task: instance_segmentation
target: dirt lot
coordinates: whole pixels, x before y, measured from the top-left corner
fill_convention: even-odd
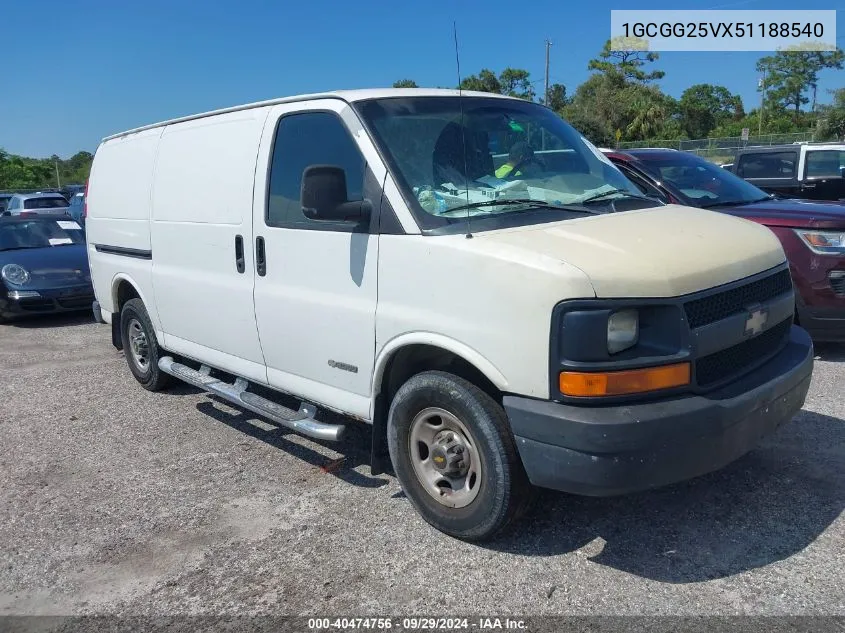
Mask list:
[[[108,326],[91,324],[85,315],[0,326],[0,614],[332,614],[336,615],[539,614],[845,614],[845,519],[845,347],[820,347],[810,398],[802,414],[759,448],[722,472],[655,492],[611,499],[588,499],[548,493],[511,535],[484,546],[466,544],[438,534],[417,517],[392,476],[369,476],[366,428],[338,450],[288,433],[185,386],[160,394],[147,393],[134,382],[121,355],[110,346]]]

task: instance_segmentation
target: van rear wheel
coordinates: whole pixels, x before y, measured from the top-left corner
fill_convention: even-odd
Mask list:
[[[388,445],[395,472],[408,498],[422,517],[435,528],[449,535],[466,540],[486,540],[508,526],[527,508],[533,496],[533,491],[522,466],[504,410],[492,397],[468,381],[444,372],[431,371],[418,374],[410,379],[398,390],[391,404],[387,426]]]
[[[155,391],[161,390],[171,382],[171,377],[159,369],[158,363],[162,351],[158,344],[153,327],[143,303],[139,298],[128,300],[121,311],[120,320],[120,327],[121,337],[124,353],[130,370],[136,379],[146,390]]]

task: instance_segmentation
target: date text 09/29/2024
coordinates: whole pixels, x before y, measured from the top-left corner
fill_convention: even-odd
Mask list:
[[[392,618],[386,617],[352,617],[350,618],[309,618],[308,623],[308,630],[371,630],[384,631],[394,629],[405,631],[434,631],[457,630],[526,630],[526,624],[524,620],[519,619],[488,617],[469,618],[415,617]]]

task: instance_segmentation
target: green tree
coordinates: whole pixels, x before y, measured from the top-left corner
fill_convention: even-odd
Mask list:
[[[83,184],[88,177],[93,156],[88,152],[79,152],[69,159],[65,161],[54,155],[47,159],[35,159],[12,155],[0,149],[0,189],[35,189],[56,186],[56,170],[57,166],[62,184],[78,183]]]
[[[677,110],[677,103],[656,87],[637,82],[626,81],[621,72],[595,73],[577,88],[572,99],[564,109],[564,117],[592,141],[599,144],[615,143],[615,133],[618,129],[625,140],[640,140],[663,137],[665,128],[673,121]],[[677,123],[673,123],[672,134],[678,135]]]
[[[764,114],[762,130],[763,134],[782,134],[806,131],[810,123],[802,118],[797,125],[790,114],[783,110],[776,113],[766,110]],[[752,109],[743,118],[736,120],[728,120],[718,126],[709,134],[713,137],[740,137],[743,128],[749,128],[753,136],[760,128],[759,109]]]
[[[683,128],[680,117],[676,112],[665,119],[662,130],[660,134],[661,138],[667,140],[677,140],[689,138]]]
[[[845,55],[841,49],[830,51],[810,51],[794,50],[778,51],[773,55],[760,58],[756,64],[757,71],[763,73],[763,88],[766,92],[766,112],[792,110],[794,123],[798,124],[802,105],[811,101],[807,94],[811,90],[814,94],[818,83],[818,73],[825,69],[842,69]]]
[[[691,138],[704,138],[716,127],[730,120],[743,119],[744,111],[740,96],[732,94],[728,89],[722,86],[707,84],[697,84],[688,88],[682,93],[679,103],[681,122],[684,132]]]
[[[549,86],[546,105],[556,112],[561,112],[568,102],[566,88],[563,84],[555,83]]]
[[[833,104],[820,107],[817,132],[819,138],[823,140],[841,140],[845,141],[845,88],[841,88],[833,91]]]
[[[508,67],[497,76],[494,72],[488,69],[482,69],[478,74],[465,77],[460,83],[460,89],[508,95],[532,101],[535,95],[530,79],[530,74],[527,70]]]
[[[587,70],[594,70],[604,73],[619,73],[627,80],[645,83],[660,79],[665,75],[665,71],[655,70],[647,73],[642,67],[659,59],[659,53],[653,52],[630,50],[612,50],[612,40],[607,40],[598,58],[590,60]]]
[[[612,146],[614,143],[614,131],[607,121],[595,115],[571,105],[564,107],[562,114],[569,124],[571,125],[595,145],[600,146]]]
[[[621,93],[627,85],[621,75],[615,74],[594,74],[578,86],[572,99],[566,108],[567,115],[573,118],[577,117],[582,119],[593,118],[606,122],[611,132],[618,128],[624,127],[623,122],[623,112],[621,106]]]
[[[482,69],[478,75],[472,75],[465,78],[460,82],[460,88],[464,90],[469,90],[502,94],[502,85],[497,76],[490,69]]]
[[[516,69],[508,67],[503,70],[499,76],[499,80],[502,94],[529,100],[533,100],[534,96],[534,91],[529,79],[530,73],[523,69]]]
[[[625,107],[624,114],[627,125],[623,128],[626,140],[644,140],[663,137],[664,128],[671,112],[676,106],[673,100],[665,95],[657,88],[638,85],[631,85],[622,92],[620,102]]]
[[[419,87],[415,81],[411,79],[401,79],[393,82],[393,88],[417,88]]]

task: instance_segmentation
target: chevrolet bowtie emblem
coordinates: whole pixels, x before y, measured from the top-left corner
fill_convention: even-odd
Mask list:
[[[761,333],[765,329],[768,318],[768,312],[763,308],[757,308],[753,309],[749,309],[749,313],[746,321],[744,334],[747,336],[755,336]]]

